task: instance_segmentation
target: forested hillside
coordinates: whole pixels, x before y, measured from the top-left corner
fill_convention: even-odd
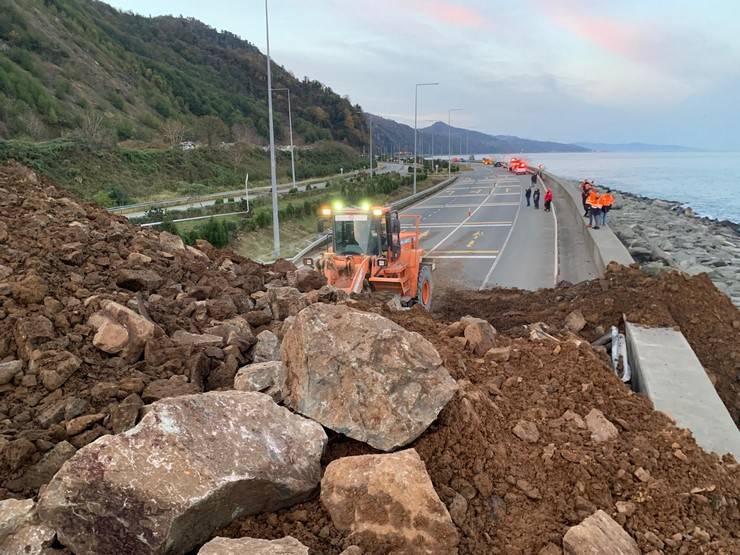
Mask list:
[[[49,139],[72,133],[103,145],[128,140],[174,144],[188,138],[210,144],[221,141],[262,143],[268,135],[266,85],[266,60],[256,46],[230,33],[219,32],[194,19],[163,17],[149,18],[117,10],[101,2],[89,0],[0,0],[0,138]],[[273,65],[273,88],[290,87],[296,143],[336,140],[355,147],[366,142],[368,131],[360,108],[317,81],[297,79],[277,64]],[[287,141],[287,104],[285,93],[274,93],[277,141]]]

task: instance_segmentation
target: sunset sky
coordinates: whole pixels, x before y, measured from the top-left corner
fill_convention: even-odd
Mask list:
[[[584,0],[296,0],[271,0],[270,5],[271,52],[274,59],[298,76],[318,79],[370,112],[413,124],[414,82],[439,81],[440,86],[422,90],[420,121],[447,120],[447,108],[462,107],[452,124],[492,133],[561,141],[640,142],[687,145],[710,149],[740,149],[740,27],[737,4],[731,0],[701,3],[681,0],[616,0],[600,3]],[[224,0],[110,0],[117,8],[151,16],[167,14],[195,17],[216,28],[231,31],[265,51],[264,2],[259,0],[228,1]]]

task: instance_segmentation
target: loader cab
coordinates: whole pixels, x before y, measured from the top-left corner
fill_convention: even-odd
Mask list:
[[[396,259],[400,253],[401,245],[400,235],[401,227],[398,212],[380,208],[370,209],[349,209],[333,212],[332,234],[333,252],[338,255],[351,256],[359,255],[378,256],[386,256],[390,251],[392,259]]]

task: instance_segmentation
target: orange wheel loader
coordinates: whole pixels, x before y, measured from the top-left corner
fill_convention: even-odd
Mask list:
[[[420,245],[420,216],[402,215],[387,207],[367,207],[361,208],[321,208],[321,216],[332,220],[331,246],[315,261],[311,258],[304,259],[304,265],[313,266],[325,275],[329,284],[350,293],[359,293],[365,290],[388,292],[400,295],[402,305],[421,304],[427,311],[431,306],[433,289],[432,282],[433,263],[423,259],[424,252]],[[409,229],[402,229],[401,220],[410,220],[409,224],[402,226]]]

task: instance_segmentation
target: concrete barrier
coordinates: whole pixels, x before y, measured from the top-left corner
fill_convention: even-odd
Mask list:
[[[458,176],[454,176],[436,185],[415,194],[393,202],[388,205],[394,210],[401,210],[432,195],[448,186],[456,180]],[[316,249],[324,245],[328,244],[331,238],[331,234],[325,234],[309,244],[290,260],[295,264],[300,263],[304,257]]]
[[[665,413],[675,420],[678,426],[691,430],[696,441],[703,449],[721,454],[730,452],[740,461],[740,433],[693,350],[681,332],[670,328],[649,328],[626,322],[626,332],[633,389],[646,396],[652,401],[656,409]]]
[[[623,265],[629,265],[635,262],[625,246],[608,226],[597,230],[588,227],[583,217],[583,208],[579,189],[577,183],[561,179],[547,172],[542,172],[542,177],[545,183],[553,187],[554,193],[566,199],[567,214],[559,214],[559,218],[571,218],[579,222],[591,257],[601,275],[603,275],[608,264],[613,261]]]

